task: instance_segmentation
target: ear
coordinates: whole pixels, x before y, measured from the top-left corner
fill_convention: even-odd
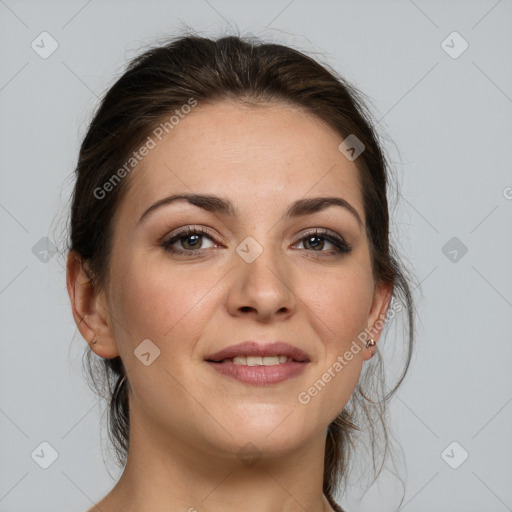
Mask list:
[[[80,256],[74,251],[70,251],[67,258],[66,273],[66,284],[71,303],[73,317],[78,328],[92,350],[99,356],[109,359],[119,355],[106,305],[105,291],[99,291]],[[92,340],[96,340],[96,344],[92,344]]]
[[[380,282],[375,285],[372,303],[369,314],[367,332],[369,332],[371,337],[377,342],[380,337],[385,324],[387,312],[392,298],[393,288],[393,283],[389,282]],[[364,354],[365,359],[371,358],[371,352],[367,349]]]

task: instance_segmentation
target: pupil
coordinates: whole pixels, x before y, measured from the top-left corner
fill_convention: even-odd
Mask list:
[[[308,245],[313,245],[313,247],[318,247],[320,245],[317,241],[317,244],[313,244],[309,243],[311,240],[315,240],[315,238],[318,242],[319,238],[320,237],[314,236],[310,237],[309,237],[308,241]]]
[[[186,238],[187,244],[187,245],[191,245],[192,247],[198,243],[199,241],[199,236],[201,235],[190,235]],[[195,238],[195,244],[193,243],[191,244],[187,241],[191,239],[189,238]]]

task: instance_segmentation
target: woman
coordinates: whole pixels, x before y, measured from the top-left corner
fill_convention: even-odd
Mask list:
[[[169,510],[342,511],[333,494],[346,480],[354,433],[359,430],[388,440],[384,416],[388,397],[383,390],[378,343],[387,320],[404,304],[410,326],[405,365],[395,389],[404,378],[411,356],[413,336],[413,307],[408,280],[388,239],[387,164],[361,99],[341,77],[303,54],[288,47],[230,36],[216,40],[186,35],[152,49],[135,59],[106,95],[92,121],[80,150],[72,207],[67,283],[74,319],[90,347],[88,360],[92,381],[110,403],[109,431],[124,471],[114,489],[90,510],[157,511]]]

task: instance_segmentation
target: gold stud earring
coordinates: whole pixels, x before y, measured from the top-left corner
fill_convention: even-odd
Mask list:
[[[374,347],[376,345],[376,341],[372,338],[370,338],[370,339],[366,344],[366,348],[369,348],[371,353],[371,357],[373,357],[374,353],[374,350],[370,347]]]

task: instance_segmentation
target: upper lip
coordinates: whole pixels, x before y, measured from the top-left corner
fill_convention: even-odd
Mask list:
[[[309,355],[299,348],[291,345],[282,341],[270,342],[244,341],[244,342],[227,347],[204,358],[210,361],[219,362],[225,359],[229,359],[238,356],[271,356],[284,355],[300,362],[310,362]]]

